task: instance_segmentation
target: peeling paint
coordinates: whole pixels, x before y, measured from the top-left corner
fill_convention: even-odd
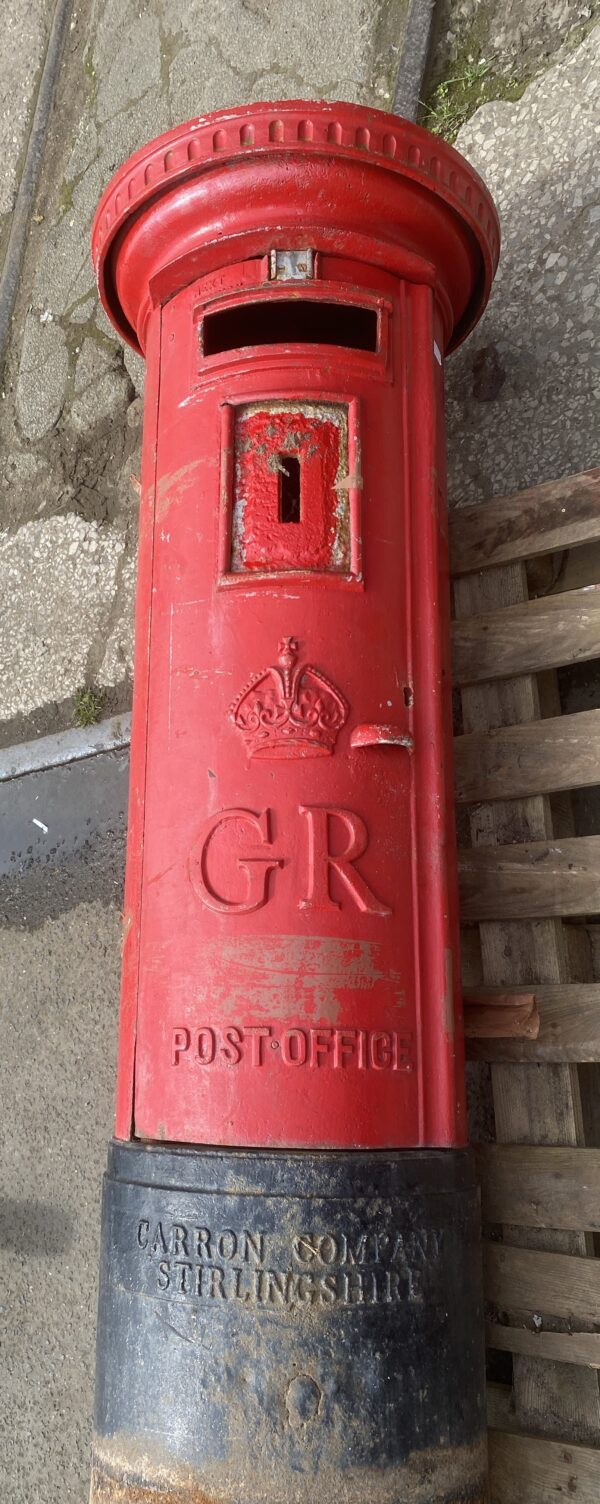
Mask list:
[[[258,1018],[281,1018],[300,1017],[335,1024],[348,1002],[348,993],[358,995],[366,1024],[375,1013],[379,1000],[395,990],[395,1006],[399,1009],[406,1007],[406,995],[401,983],[401,974],[379,964],[380,945],[376,942],[324,937],[246,935],[203,942],[206,985],[198,978],[194,1003],[200,1008],[205,1005],[232,1017],[248,1007],[250,976],[252,985],[252,1014]],[[187,992],[187,977],[182,976],[181,987]],[[173,988],[177,991],[178,979],[176,973],[172,979]],[[220,985],[217,977],[226,974],[226,984]]]
[[[351,556],[349,491],[361,482],[359,477],[348,473],[348,412],[344,404],[307,402],[299,403],[272,402],[247,404],[237,409],[235,427],[234,495],[232,501],[231,536],[231,570],[236,573],[248,571],[318,571],[349,572]],[[280,475],[288,475],[283,456],[298,459],[300,479],[299,517],[293,521],[282,519]]]
[[[162,523],[173,505],[178,504],[197,482],[198,472],[202,464],[202,460],[194,460],[177,471],[162,476],[156,488],[156,511],[155,518],[156,524]]]

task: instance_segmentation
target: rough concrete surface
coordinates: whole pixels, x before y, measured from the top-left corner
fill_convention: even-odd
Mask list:
[[[486,179],[499,208],[503,237],[500,266],[488,309],[471,340],[448,365],[447,404],[450,503],[473,503],[597,464],[600,399],[600,153],[600,30],[597,26],[570,57],[535,80],[518,103],[497,102],[483,106],[461,130],[456,143]]]
[[[2,45],[0,49],[0,160],[3,166],[0,181],[0,244],[1,248],[4,216],[9,216],[13,208],[19,179],[19,172],[26,146],[53,10],[53,0],[3,0],[1,17],[2,25]]]
[[[76,683],[84,683],[93,658],[96,666],[92,677],[101,679],[111,612],[124,551],[124,535],[113,527],[103,529],[95,522],[62,515],[26,523],[16,534],[0,536],[0,573],[6,606],[0,617],[0,694],[12,697],[15,710],[25,715],[36,706],[40,683],[44,683],[47,698],[58,698],[69,674]],[[28,601],[28,614],[19,612],[19,602]]]
[[[436,37],[428,83],[434,84],[473,63],[483,61],[501,78],[528,79],[559,57],[563,49],[577,44],[585,30],[600,12],[599,0],[499,0],[438,0],[436,19]]]

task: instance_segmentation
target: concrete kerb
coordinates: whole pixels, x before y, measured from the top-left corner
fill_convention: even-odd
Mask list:
[[[423,91],[423,87],[432,45],[436,7],[436,0],[410,0],[392,104],[393,113],[416,121]]]
[[[43,771],[92,757],[105,752],[124,749],[129,745],[131,732],[131,717],[129,713],[110,718],[91,727],[76,728],[0,750],[0,784],[30,773]]]
[[[23,168],[12,219],[11,229],[4,262],[0,276],[0,371],[3,364],[7,340],[19,284],[20,275],[34,201],[38,183],[47,131],[73,0],[57,0]]]

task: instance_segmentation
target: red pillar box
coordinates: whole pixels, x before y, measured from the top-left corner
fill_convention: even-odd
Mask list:
[[[132,157],[107,189],[94,221],[93,252],[103,303],[116,328],[147,360],[135,680],[117,1122],[105,1187],[93,1499],[260,1501],[374,1501],[483,1499],[485,1474],[477,1201],[465,1132],[450,762],[448,582],[444,485],[443,359],[480,317],[498,258],[496,212],[479,178],[452,149],[406,121],[352,106],[287,103],[223,113],[178,128]]]

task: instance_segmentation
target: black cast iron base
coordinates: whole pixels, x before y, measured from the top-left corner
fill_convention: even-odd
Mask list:
[[[104,1189],[92,1504],[306,1504],[483,1504],[485,1497],[485,1425],[478,1199],[470,1151],[318,1152],[193,1150],[112,1143]]]

